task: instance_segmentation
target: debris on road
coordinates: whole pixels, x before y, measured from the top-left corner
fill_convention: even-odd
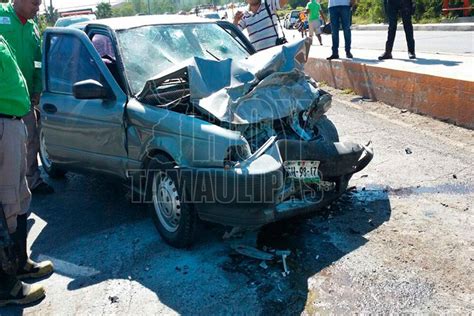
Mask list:
[[[189,266],[185,265],[182,267],[176,266],[175,269],[177,272],[182,272],[183,276],[184,275],[188,274],[189,270]]]
[[[273,254],[268,253],[253,247],[242,245],[238,245],[233,248],[233,249],[240,254],[244,255],[245,256],[260,260],[273,260],[274,257]]]
[[[406,148],[405,150],[406,154],[410,155],[411,154],[413,153],[411,149],[410,148]]]
[[[242,231],[241,227],[240,227],[236,226],[238,227],[233,227],[230,232],[225,232],[222,238],[223,240],[227,240],[235,237],[239,237],[241,236],[243,231]]]
[[[276,255],[279,256],[283,257],[282,258],[284,270],[284,272],[282,273],[284,276],[289,275],[290,271],[289,272],[287,264],[286,259],[291,253],[291,251],[287,250],[283,250],[285,251],[276,251]]]
[[[119,298],[116,296],[109,296],[108,298],[111,304],[114,304],[119,302]]]

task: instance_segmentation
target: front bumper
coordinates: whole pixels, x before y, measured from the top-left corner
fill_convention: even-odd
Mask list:
[[[330,204],[344,192],[352,175],[366,167],[373,157],[373,151],[368,147],[353,143],[330,143],[320,140],[308,142],[289,140],[280,140],[269,145],[265,151],[251,157],[237,166],[228,170],[221,168],[208,168],[184,169],[180,170],[181,187],[186,189],[184,194],[186,201],[194,204],[201,219],[230,226],[257,227],[283,219],[314,212]],[[307,185],[297,180],[288,178],[283,166],[283,162],[288,160],[315,160],[320,161],[320,170],[321,184]],[[331,184],[329,189],[320,185]]]

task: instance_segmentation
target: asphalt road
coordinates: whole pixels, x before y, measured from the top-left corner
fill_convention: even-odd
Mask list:
[[[33,259],[52,259],[56,266],[56,273],[41,282],[47,287],[47,297],[39,304],[24,308],[12,307],[0,309],[0,315],[24,315],[173,314],[196,315],[241,314],[263,315],[332,313],[337,314],[360,313],[441,313],[466,314],[474,311],[473,252],[474,173],[472,169],[474,149],[474,132],[403,111],[378,103],[361,102],[356,96],[340,94],[328,114],[339,128],[341,138],[363,142],[372,141],[376,156],[368,168],[354,177],[350,184],[356,187],[330,208],[311,219],[270,227],[259,233],[259,245],[292,250],[288,263],[291,273],[286,277],[282,276],[282,262],[269,263],[267,269],[259,268],[259,262],[234,254],[230,247],[231,243],[250,243],[256,235],[249,234],[242,239],[222,241],[223,228],[212,226],[203,226],[196,246],[189,250],[176,250],[166,245],[157,234],[143,207],[130,203],[127,191],[121,185],[102,178],[72,174],[61,180],[47,180],[56,188],[56,193],[48,197],[34,197],[29,239]]]
[[[414,35],[415,39],[416,51],[425,53],[454,54],[470,55],[474,54],[474,32],[423,31],[415,31]],[[384,50],[387,34],[385,31],[352,31],[352,48],[357,49],[363,49]],[[394,51],[407,51],[405,35],[403,31],[397,31],[394,46]],[[332,46],[332,40],[330,35],[323,35],[323,44],[326,46]],[[293,30],[286,31],[290,39],[296,38],[300,38],[299,32]],[[343,34],[341,30],[340,35],[340,47],[343,48],[344,42]],[[316,37],[314,42],[317,42]]]

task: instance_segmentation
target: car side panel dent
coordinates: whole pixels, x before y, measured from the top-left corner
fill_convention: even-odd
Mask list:
[[[228,147],[239,145],[245,146],[247,144],[240,133],[228,130],[195,117],[175,112],[154,106],[143,104],[135,99],[132,99],[127,106],[127,115],[129,123],[128,131],[129,141],[129,151],[130,159],[144,161],[150,152],[159,150],[169,154],[180,167],[223,167]]]

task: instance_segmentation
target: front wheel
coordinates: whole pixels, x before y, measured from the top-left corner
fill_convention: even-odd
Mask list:
[[[195,239],[195,235],[197,224],[197,216],[192,204],[188,203],[184,200],[184,188],[180,188],[177,180],[176,171],[172,168],[173,164],[163,157],[155,157],[150,163],[148,169],[148,194],[152,201],[150,210],[155,226],[163,239],[172,246],[178,248],[185,248],[191,246]]]
[[[331,120],[325,115],[323,115],[315,124],[318,130],[318,134],[322,136],[325,140],[333,142],[339,142],[339,135],[337,129]]]
[[[55,165],[50,159],[45,144],[45,139],[44,134],[42,130],[40,130],[40,148],[39,153],[42,166],[44,170],[48,175],[49,177],[54,178],[60,178],[64,176],[66,172],[66,171],[62,170]]]

